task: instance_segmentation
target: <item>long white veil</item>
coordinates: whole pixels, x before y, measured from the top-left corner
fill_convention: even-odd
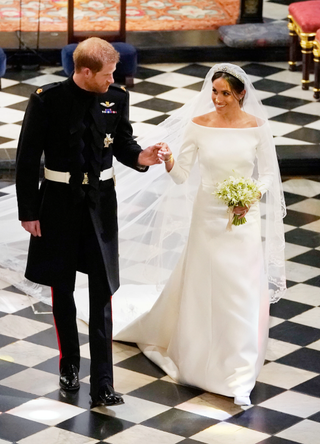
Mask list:
[[[153,302],[163,287],[178,259],[188,236],[193,200],[199,181],[199,172],[196,164],[186,184],[176,186],[161,165],[152,166],[144,175],[115,162],[117,181],[116,187],[118,203],[121,286],[113,300],[114,310],[118,315],[120,324],[137,316],[135,294],[139,298],[142,311],[146,310]],[[242,69],[235,65],[225,64],[216,64],[209,70],[200,93],[147,134],[137,140],[143,148],[160,141],[168,143],[175,157],[177,157],[186,126],[194,116],[204,114],[214,109],[211,97],[212,84],[211,79],[214,73],[224,69],[239,76],[244,80],[246,92],[243,107],[244,111],[256,117],[261,130],[265,155],[272,159],[274,179],[272,184],[260,203],[262,218],[262,239],[264,247],[265,270],[268,278],[270,290],[270,301],[275,302],[281,297],[285,289],[283,218],[285,214],[285,206],[276,152],[266,113],[249,78]],[[21,227],[17,219],[16,200],[14,194],[0,198],[0,279],[7,281],[28,294],[50,303],[48,291],[45,287],[30,283],[23,276],[25,266],[28,242],[28,235]],[[86,291],[86,284],[81,281],[77,294],[80,316],[87,320],[87,306],[83,301]],[[117,302],[126,298],[125,308],[117,312]]]

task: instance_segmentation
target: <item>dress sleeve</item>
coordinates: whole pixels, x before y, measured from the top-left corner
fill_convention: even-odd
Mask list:
[[[195,138],[194,129],[191,122],[187,125],[182,145],[177,159],[175,159],[173,167],[169,173],[176,184],[181,184],[187,179],[194,164],[197,156],[198,151],[198,147],[195,142]]]
[[[260,127],[264,129],[260,132],[260,141],[257,148],[257,154],[259,179],[259,188],[262,195],[269,189],[272,183],[274,178],[273,157],[272,153],[270,149],[274,149],[272,138],[272,135],[268,133],[266,128]]]

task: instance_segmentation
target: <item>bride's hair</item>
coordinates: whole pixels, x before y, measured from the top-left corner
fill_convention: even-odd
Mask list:
[[[212,83],[219,78],[222,78],[227,81],[235,98],[239,101],[239,105],[241,106],[243,105],[244,97],[240,99],[238,98],[241,93],[243,92],[245,87],[243,82],[231,74],[227,72],[222,72],[219,71],[215,72],[211,79]]]

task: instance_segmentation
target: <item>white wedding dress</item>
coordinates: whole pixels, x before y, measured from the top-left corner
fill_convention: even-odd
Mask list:
[[[152,308],[116,333],[114,339],[137,343],[142,351],[171,377],[180,383],[198,387],[210,392],[232,397],[249,396],[264,360],[267,340],[269,307],[267,282],[264,272],[261,238],[259,204],[253,204],[246,217],[248,222],[240,226],[233,226],[231,231],[226,230],[228,220],[227,207],[212,194],[216,184],[231,176],[251,177],[256,157],[258,161],[260,188],[263,194],[272,180],[272,172],[265,156],[260,128],[229,129],[205,127],[190,122],[179,156],[170,174],[174,182],[181,183],[186,179],[197,157],[200,165],[201,183],[194,204],[193,213],[188,241],[177,265],[159,297]],[[114,298],[115,319],[120,309],[116,294]]]

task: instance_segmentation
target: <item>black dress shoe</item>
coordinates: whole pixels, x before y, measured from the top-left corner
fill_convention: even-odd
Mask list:
[[[99,393],[98,397],[96,399],[92,399],[91,408],[94,408],[98,406],[110,406],[124,404],[124,401],[122,397],[119,393],[115,392],[112,386],[108,385],[102,389]]]
[[[61,388],[67,391],[71,391],[78,390],[80,387],[78,370],[76,366],[72,365],[68,365],[68,366],[63,367],[60,372],[60,377],[59,384]]]

